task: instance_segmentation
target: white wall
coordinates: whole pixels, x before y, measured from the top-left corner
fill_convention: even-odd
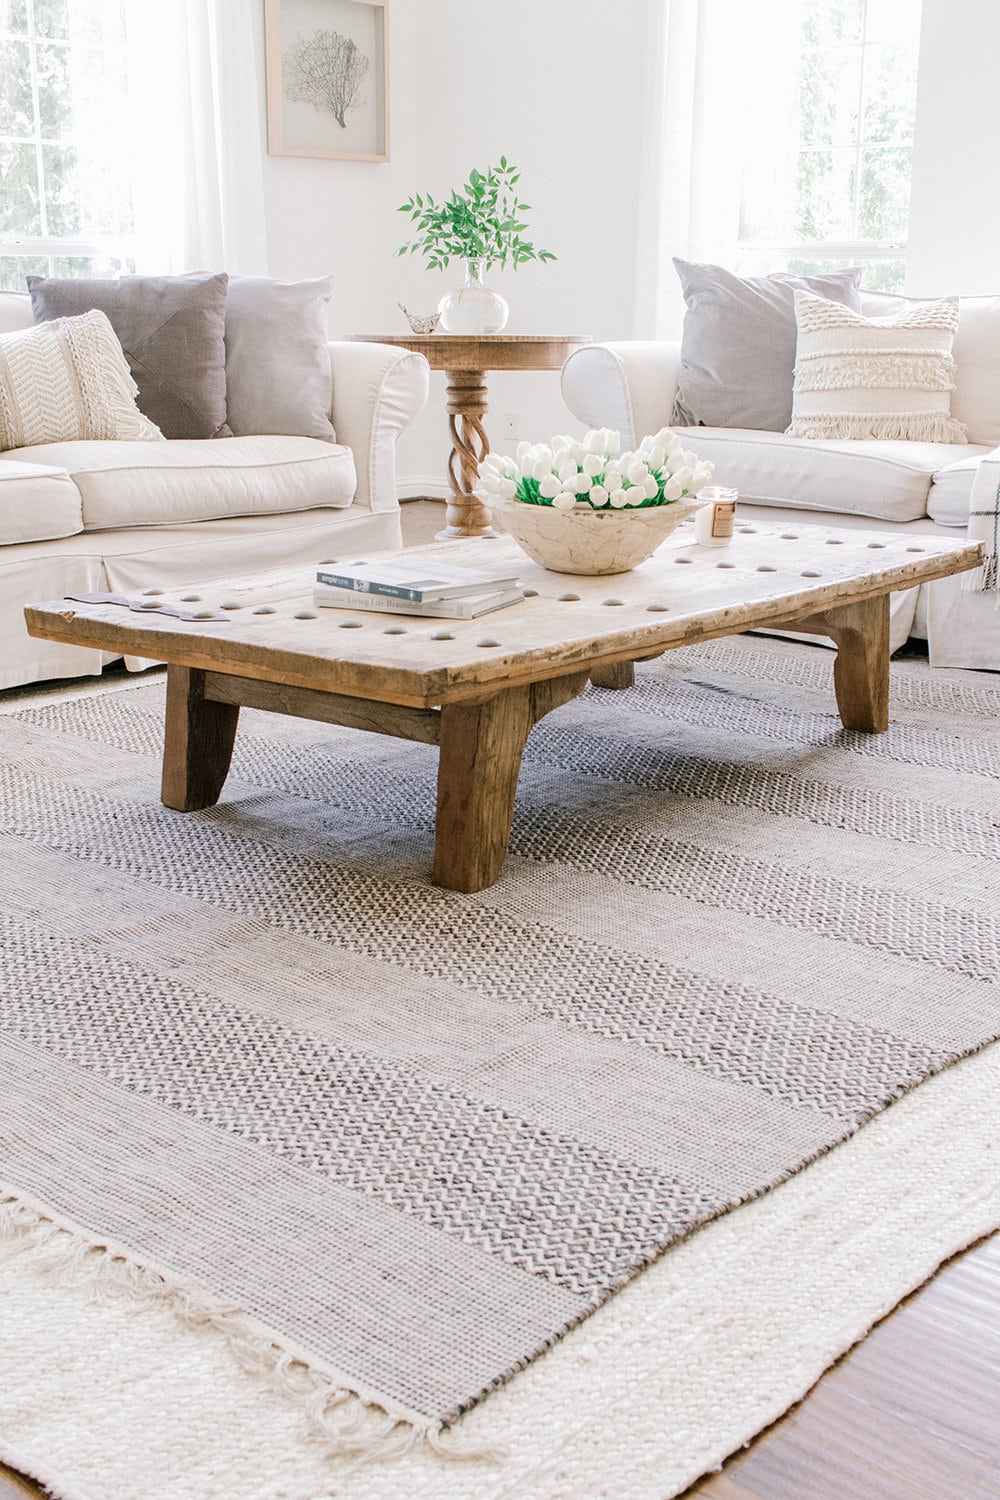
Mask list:
[[[332,272],[337,280],[331,320],[335,332],[406,331],[398,300],[416,311],[432,311],[442,293],[461,282],[464,268],[453,262],[444,273],[426,271],[419,256],[395,259],[392,252],[408,235],[409,221],[396,207],[415,190],[442,196],[462,183],[471,167],[483,167],[505,153],[521,170],[523,195],[532,206],[527,237],[556,253],[558,261],[488,275],[512,306],[509,333],[587,333],[600,340],[632,332],[639,183],[643,51],[650,0],[521,0],[390,0],[390,162],[380,165],[269,156],[264,167],[271,275],[295,278]],[[560,398],[557,374],[527,373],[490,376],[490,442],[503,449],[504,418],[513,413],[517,435],[538,439],[575,425]],[[424,419],[399,447],[404,492],[446,492],[447,437],[443,376],[437,375]]]
[[[1000,137],[1000,6],[995,0],[924,0],[921,40],[917,120],[914,153],[907,282],[908,291],[919,296],[953,293],[971,295],[1000,292],[1000,194],[997,190]]]

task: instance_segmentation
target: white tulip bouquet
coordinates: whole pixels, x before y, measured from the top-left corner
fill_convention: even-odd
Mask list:
[[[620,453],[620,434],[605,428],[589,431],[580,442],[568,436],[555,436],[549,444],[519,443],[514,461],[505,455],[489,454],[482,464],[474,493],[488,505],[500,499],[517,499],[523,503],[569,510],[582,503],[595,510],[648,508],[666,505],[696,491],[713,476],[713,465],[684,450],[678,437],[667,427],[643,439],[634,451]]]

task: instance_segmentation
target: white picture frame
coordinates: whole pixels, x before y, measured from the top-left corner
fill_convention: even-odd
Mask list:
[[[382,163],[389,160],[388,71],[388,0],[265,0],[268,154]]]

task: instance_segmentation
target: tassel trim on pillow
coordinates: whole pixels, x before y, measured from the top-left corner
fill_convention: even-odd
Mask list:
[[[808,439],[891,440],[948,443],[967,443],[967,431],[964,425],[949,415],[926,413],[840,413],[835,415],[793,416],[792,423],[786,430],[786,435]]]

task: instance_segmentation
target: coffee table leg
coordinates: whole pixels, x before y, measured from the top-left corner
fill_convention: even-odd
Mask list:
[[[834,686],[839,713],[845,728],[875,733],[884,732],[889,723],[889,595],[885,594],[821,612],[795,621],[791,628],[808,634],[827,634],[837,645],[837,656],[834,665]]]
[[[532,726],[545,714],[582,692],[589,678],[586,670],[549,681],[505,689],[482,703],[446,705],[441,710],[436,833],[433,882],[441,887],[471,893],[492,885],[499,877],[509,838],[523,748]]]
[[[592,668],[590,675],[591,681],[595,686],[613,690],[619,690],[634,687],[635,679],[635,667],[633,661],[624,661]]]
[[[205,672],[170,664],[167,670],[166,714],[161,799],[166,806],[182,811],[189,811],[211,806],[217,802],[229,770],[239,715],[239,706],[208,701],[204,696]]]
[[[449,423],[452,445],[448,466],[451,495],[446,514],[447,526],[438,535],[438,539],[495,536],[490,509],[472,493],[479,477],[479,465],[489,453],[489,444],[482,420],[488,410],[485,371],[449,371],[447,393]]]

